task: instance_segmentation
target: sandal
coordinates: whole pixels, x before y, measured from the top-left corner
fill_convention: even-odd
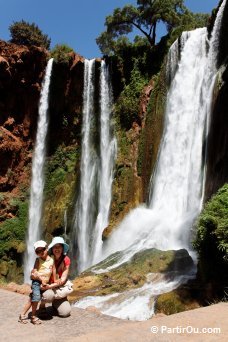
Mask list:
[[[26,315],[24,315],[20,314],[18,321],[19,322],[23,324],[27,324],[28,322]]]
[[[39,325],[42,324],[41,320],[37,317],[36,316],[32,316],[31,319],[31,323],[35,325]]]

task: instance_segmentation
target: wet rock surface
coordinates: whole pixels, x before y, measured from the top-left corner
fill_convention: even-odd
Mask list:
[[[172,279],[179,275],[187,274],[193,265],[193,262],[187,251],[183,249],[175,251],[162,251],[152,248],[136,253],[129,262],[126,262],[116,268],[106,272],[99,274],[94,273],[93,270],[105,269],[115,263],[121,256],[121,252],[114,253],[101,262],[90,269],[84,272],[74,280],[74,291],[70,297],[73,300],[90,295],[105,295],[117,292],[122,292],[134,288],[138,288],[144,285],[148,278],[148,274],[159,274],[158,278]]]

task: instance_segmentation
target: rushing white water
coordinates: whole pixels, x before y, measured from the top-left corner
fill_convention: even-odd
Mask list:
[[[42,210],[44,179],[43,171],[44,167],[45,157],[45,152],[46,138],[48,126],[48,117],[47,115],[48,111],[49,89],[50,84],[53,61],[51,58],[48,62],[42,87],[39,106],[39,113],[37,129],[36,141],[34,150],[33,154],[32,167],[32,177],[30,194],[29,215],[29,224],[26,244],[27,246],[27,251],[25,256],[24,265],[24,281],[29,283],[31,270],[34,264],[35,258],[33,245],[35,241],[39,240],[41,236],[41,229],[40,225]]]
[[[122,251],[113,257],[114,264],[101,270],[94,267],[94,272],[98,273],[110,270],[129,260],[137,252],[149,248],[157,248],[163,250],[186,248],[191,254],[190,239],[192,226],[201,209],[203,194],[205,169],[204,164],[203,145],[207,135],[208,123],[210,115],[213,88],[217,70],[216,65],[218,46],[218,37],[223,11],[226,1],[224,0],[217,15],[212,35],[209,44],[209,53],[206,49],[207,33],[205,28],[183,33],[181,40],[181,55],[178,67],[172,65],[167,73],[172,81],[167,97],[166,115],[164,132],[155,173],[151,179],[151,186],[148,207],[142,206],[130,212],[107,242],[104,252],[103,258],[117,251]],[[140,289],[128,291],[120,294],[95,298],[88,297],[78,302],[75,306],[84,307],[92,305],[98,307],[103,312],[117,317],[141,320],[149,318],[153,312],[150,302],[153,291],[157,287],[152,282],[148,282]],[[185,279],[174,279],[173,283],[162,282],[159,286],[160,293],[173,289]],[[176,63],[177,51],[172,51],[172,55],[169,59],[168,66],[172,60]],[[113,302],[113,298],[119,298],[118,304]],[[140,307],[139,303],[146,304]],[[178,45],[174,44],[173,49]]]
[[[77,240],[79,255],[78,263],[79,271],[83,270],[89,266],[90,254],[90,239],[93,222],[93,214],[94,198],[93,193],[95,184],[96,166],[96,156],[94,150],[92,149],[91,132],[91,127],[93,119],[94,109],[94,83],[95,63],[95,59],[91,60],[85,60],[84,73],[84,83],[83,106],[82,142],[81,165],[80,172],[81,176],[80,183],[80,196],[76,208],[77,208],[76,215]]]
[[[123,257],[113,267],[130,259],[136,252],[146,248],[154,247],[163,250],[184,248],[189,249],[189,237],[191,226],[199,212],[202,193],[203,136],[205,127],[205,112],[202,108],[201,99],[202,84],[207,60],[206,55],[206,29],[204,28],[182,34],[182,42],[181,59],[167,96],[165,127],[155,174],[152,178],[151,185],[151,193],[148,207],[140,207],[132,211],[122,222],[119,227],[112,235],[106,244],[106,256],[118,250],[124,250]]]
[[[179,40],[177,39],[171,46],[169,50],[167,58],[166,75],[168,83],[171,83],[174,77],[178,67],[179,59],[179,49],[178,44],[179,46]]]
[[[92,256],[91,265],[95,264],[101,259],[102,247],[103,243],[102,238],[102,233],[109,223],[109,216],[112,192],[113,170],[117,147],[116,140],[113,136],[111,130],[111,117],[113,100],[112,95],[112,90],[109,78],[109,71],[105,61],[101,61],[100,84],[100,167],[98,176],[99,184],[98,213],[93,233],[93,238],[91,248],[91,252]]]
[[[112,316],[124,319],[135,320],[142,321],[148,319],[153,315],[155,302],[154,299],[157,296],[162,293],[171,291],[174,288],[178,287],[185,280],[184,276],[180,276],[175,278],[168,281],[164,279],[159,275],[157,280],[157,274],[148,274],[147,278],[148,278],[147,282],[140,288],[134,289],[129,290],[122,293],[117,293],[105,296],[96,296],[94,297],[90,296],[83,299],[78,302],[76,306],[80,308],[86,308],[90,306],[94,306],[98,308],[102,313]],[[153,281],[153,288],[151,285],[151,281]]]
[[[80,196],[76,208],[76,225],[77,244],[79,253],[78,262],[78,268],[80,272],[97,262],[101,256],[102,246],[102,233],[104,229],[108,224],[111,199],[111,193],[113,177],[113,168],[116,152],[116,141],[113,137],[111,125],[112,99],[112,90],[109,78],[108,68],[103,60],[101,63],[100,83],[100,151],[98,157],[95,148],[94,139],[95,125],[94,119],[95,109],[94,99],[95,71],[95,60],[89,61],[85,60],[84,87],[83,112],[83,129],[81,171]]]

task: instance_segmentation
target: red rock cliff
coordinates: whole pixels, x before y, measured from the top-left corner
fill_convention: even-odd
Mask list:
[[[37,119],[39,96],[44,69],[46,64],[47,52],[43,49],[35,47],[30,48],[23,46],[19,46],[0,41],[0,156],[1,160],[0,173],[0,192],[11,191],[15,189],[25,175],[24,171],[26,166],[31,160],[31,151]]]

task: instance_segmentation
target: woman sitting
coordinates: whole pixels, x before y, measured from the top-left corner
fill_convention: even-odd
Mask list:
[[[66,254],[69,249],[68,243],[67,245],[62,237],[54,237],[52,241],[48,247],[49,254],[53,255],[55,263],[56,271],[56,282],[48,284],[42,287],[43,292],[42,299],[39,310],[39,314],[42,319],[42,315],[45,314],[46,309],[45,308],[45,303],[52,303],[53,308],[57,310],[59,316],[66,317],[70,316],[71,312],[71,307],[69,302],[66,296],[60,299],[56,299],[56,291],[63,285],[67,282],[69,273],[70,263],[71,263],[70,259]]]

